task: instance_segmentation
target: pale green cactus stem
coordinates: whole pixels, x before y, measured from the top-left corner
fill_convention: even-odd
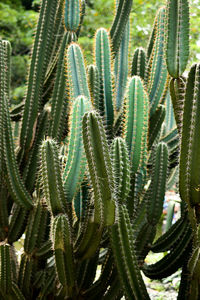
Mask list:
[[[86,71],[84,62],[84,58],[80,47],[78,44],[72,43],[68,48],[66,56],[67,72],[68,85],[69,91],[70,101],[73,102],[77,97],[81,95],[86,97],[86,98],[90,99],[90,95],[87,80]]]
[[[141,47],[136,49],[133,56],[131,72],[131,76],[137,75],[141,77],[143,79],[145,78],[146,64],[146,54],[143,48]]]
[[[129,82],[127,90],[127,94],[125,100],[124,130],[124,137],[126,141],[132,165],[131,170],[134,175],[140,167],[145,167],[147,159],[147,137],[149,117],[149,99],[142,81],[139,76],[133,76]]]
[[[64,9],[64,23],[66,31],[76,32],[78,30],[80,22],[80,18],[81,6],[80,8],[81,3],[80,0],[75,0],[73,1],[69,0],[65,0]]]
[[[65,167],[64,171],[63,176],[64,187],[67,195],[67,201],[72,202],[80,188],[82,182],[85,174],[86,168],[86,160],[85,153],[83,145],[82,130],[82,120],[83,116],[87,111],[91,110],[92,106],[90,100],[89,100],[83,96],[79,96],[73,103],[72,106],[69,127],[69,131],[67,151],[67,155]]]
[[[176,126],[175,116],[174,113],[172,101],[170,95],[169,91],[167,94],[166,101],[166,115],[165,119],[166,131],[167,133],[174,129]]]
[[[109,149],[105,132],[101,118],[97,112],[93,111],[85,114],[83,118],[83,141],[88,164],[90,176],[90,180],[93,188],[94,206],[94,222],[105,226],[113,224],[115,220],[114,183],[114,179]]]
[[[166,59],[168,71],[171,76],[175,78],[179,78],[183,73],[187,65],[189,54],[189,5],[188,0],[167,0],[166,23]]]
[[[101,85],[101,96],[103,99],[101,100],[103,103],[106,122],[108,126],[108,129],[111,129],[114,119],[114,114],[113,95],[112,72],[112,63],[113,65],[112,57],[110,39],[109,35],[106,29],[102,28],[101,28],[97,30],[95,37],[95,49],[96,65],[98,69],[100,75]]]

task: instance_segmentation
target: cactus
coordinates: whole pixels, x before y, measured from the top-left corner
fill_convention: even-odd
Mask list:
[[[150,278],[161,279],[182,268],[182,276],[178,299],[199,299],[200,214],[199,209],[200,176],[198,166],[199,158],[199,92],[200,64],[193,65],[186,80],[182,75],[187,64],[189,45],[188,1],[167,1],[167,6],[158,11],[146,50],[141,48],[135,50],[129,63],[130,22],[129,17],[133,0],[116,0],[115,16],[110,30],[98,29],[94,39],[94,65],[87,66],[82,50],[79,45],[79,37],[87,2],[80,0],[42,0],[40,12],[31,59],[25,99],[19,106],[11,106],[10,95],[10,60],[11,50],[9,42],[0,40],[0,299],[70,299],[74,300],[99,299],[150,299],[140,271]],[[161,217],[165,192],[178,182],[178,173],[181,202],[181,218],[156,240],[157,230]],[[169,252],[155,264],[147,265],[145,259],[149,252]],[[16,259],[15,241],[23,242],[23,252],[20,258]],[[100,268],[100,276],[95,280]]]

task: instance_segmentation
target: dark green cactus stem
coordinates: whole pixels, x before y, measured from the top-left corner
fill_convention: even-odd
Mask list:
[[[133,243],[133,239],[129,238],[134,236],[131,224],[128,211],[124,205],[120,205],[117,209],[118,213],[116,224],[113,225],[110,230],[110,236],[111,244],[119,276],[123,286],[125,294],[128,299],[150,299],[149,297],[144,283],[139,269],[137,260],[135,252],[135,246]]]
[[[114,118],[113,92],[112,79],[112,63],[113,65],[112,58],[110,40],[109,35],[106,29],[100,28],[102,29],[97,30],[95,38],[96,42],[95,47],[96,65],[99,71],[102,88],[102,93],[104,105],[105,118],[109,129],[110,129],[113,124]]]
[[[78,30],[80,22],[80,13],[81,9],[80,4],[81,4],[80,0],[72,0],[74,1],[69,0],[65,0],[64,11],[64,22],[66,31],[70,31],[75,32]]]
[[[75,269],[75,265],[73,255],[72,240],[70,224],[68,218],[64,215],[59,215],[53,219],[52,229],[53,247],[56,265],[56,269],[58,276],[60,282],[67,291],[68,298],[69,297],[75,296],[76,292]]]
[[[32,257],[30,257],[24,253],[23,254],[21,258],[19,271],[18,280],[18,285],[20,289],[26,298],[31,299],[33,290],[32,282],[33,280],[33,275],[35,271],[35,267],[34,262]]]
[[[88,81],[91,97],[92,102],[94,107],[97,111],[100,109],[100,77],[98,69],[95,65],[90,65],[88,68]]]
[[[60,142],[64,131],[65,126],[64,125],[65,120],[65,116],[67,109],[67,88],[65,75],[64,58],[65,51],[68,43],[67,38],[67,33],[66,33],[63,38],[62,44],[59,55],[56,75],[54,87],[52,96],[51,117],[51,119],[49,129],[49,136],[50,136]]]
[[[83,96],[79,96],[72,104],[72,108],[70,120],[70,126],[69,131],[70,129],[68,140],[68,144],[67,157],[64,171],[63,176],[64,187],[67,195],[67,201],[71,202],[74,198],[79,190],[85,173],[86,167],[86,159],[83,145],[82,132],[82,119],[84,114],[90,110],[92,106],[89,100]]]
[[[167,177],[168,155],[168,149],[166,144],[164,143],[159,143],[156,149],[152,170],[151,182],[148,190],[145,196],[145,200],[144,200],[147,204],[147,219],[149,223],[149,224],[156,225],[158,222],[161,216],[163,209],[163,205],[165,193],[166,183]]]
[[[157,28],[156,29],[157,25],[157,17],[156,17],[154,22],[152,32],[151,30],[151,35],[150,35],[148,43],[146,52],[147,60],[148,62],[151,56],[155,40]]]
[[[3,155],[6,167],[6,180],[9,190],[10,193],[14,201],[21,206],[25,208],[30,209],[32,205],[32,201],[31,197],[25,187],[20,175],[15,155],[12,134],[11,122],[9,112],[8,104],[6,96],[5,96],[3,100],[2,106],[3,122],[3,141],[2,139],[3,145]]]
[[[166,112],[164,105],[158,105],[157,109],[150,119],[149,130],[149,143],[148,145],[150,150],[151,148],[159,133],[160,133],[161,127],[164,121]]]
[[[4,40],[0,40],[0,95],[1,103],[5,94],[9,100],[10,97],[10,83],[11,71],[10,66],[11,50],[11,46],[9,41]]]
[[[37,30],[33,50],[32,57],[29,74],[27,91],[24,109],[23,116],[21,132],[20,141],[20,145],[24,151],[28,151],[32,145],[34,138],[34,134],[37,120],[38,112],[39,112],[42,99],[42,86],[44,82],[44,79],[48,64],[50,45],[52,43],[51,38],[51,32],[54,20],[56,4],[56,0],[43,0],[40,12]]]
[[[49,110],[44,108],[40,115],[39,114],[38,121],[35,135],[35,139],[32,147],[30,152],[29,153],[28,159],[23,173],[23,177],[25,184],[26,187],[31,193],[34,189],[35,185],[37,176],[38,166],[38,156],[41,142],[44,138],[46,136],[49,120]]]
[[[188,226],[185,231],[179,242],[172,249],[169,253],[160,260],[154,264],[150,265],[144,265],[143,269],[144,275],[152,279],[159,279],[164,278],[169,276],[175,272],[182,266],[184,262],[184,258],[190,250],[192,238],[192,231],[190,227],[191,226]]]
[[[167,92],[169,78],[166,64],[164,54],[164,32],[166,8],[163,8],[159,10],[156,20],[156,34],[151,55],[149,59],[146,76],[147,91],[149,95],[151,106],[150,112],[150,116],[152,116],[156,110],[159,103],[163,102]]]
[[[15,203],[14,202],[11,212],[11,216],[9,224],[8,235],[8,242],[11,244],[18,240],[21,237],[25,230],[26,222],[28,214],[28,210],[23,208]]]
[[[134,53],[133,59],[132,61],[131,76],[137,75],[144,79],[145,75],[146,63],[146,54],[143,48],[137,48]]]
[[[166,32],[167,32],[166,43],[166,57],[168,72],[172,77],[177,78],[181,76],[185,70],[187,63],[189,55],[189,5],[188,0],[167,0],[167,11],[166,15],[167,19]]]
[[[117,195],[118,202],[122,204],[126,202],[128,196],[130,191],[130,164],[129,157],[126,144],[124,140],[122,138],[118,137],[114,139],[112,146],[112,161],[116,187],[115,187]]]
[[[0,245],[0,291],[5,294],[8,294],[12,285],[12,273],[11,254],[11,246],[7,244],[3,245]]]
[[[189,204],[189,207],[200,203],[200,170],[197,166],[199,165],[200,161],[200,141],[199,137],[200,127],[200,120],[199,116],[200,112],[200,105],[199,101],[200,93],[200,65],[195,63],[190,70],[186,86],[186,90],[184,102],[183,122],[181,143],[180,166],[180,181],[179,185],[181,198]]]
[[[116,95],[116,110],[119,111],[122,105],[123,100],[125,92],[127,79],[128,75],[128,47],[129,43],[130,27],[130,23],[128,20],[125,30],[119,49],[119,50],[115,58],[115,63],[114,67],[115,71],[115,75]]]
[[[79,96],[82,95],[89,99],[90,99],[90,95],[87,80],[86,72],[85,68],[83,55],[81,49],[78,44],[72,43],[68,48],[66,56],[67,72],[68,84],[69,90],[70,100],[73,101]]]
[[[185,232],[185,231],[189,225],[187,214],[185,214],[179,219],[178,219],[176,223],[172,225],[168,231],[156,240],[156,242],[151,246],[151,250],[156,253],[164,252],[173,249],[174,245],[180,241],[180,240],[183,236]]]
[[[118,2],[117,0],[116,11],[115,18],[113,22],[112,26],[110,30],[110,34],[112,42],[112,47],[114,54],[115,55],[116,55],[120,46],[121,41],[124,34],[125,28],[128,21],[132,6],[132,0],[119,0]]]
[[[170,93],[174,111],[174,114],[176,122],[179,135],[181,135],[182,122],[183,112],[184,101],[185,91],[185,80],[181,77],[177,79],[171,79],[170,84]]]
[[[26,234],[24,244],[24,249],[27,254],[32,254],[37,248],[41,246],[41,243],[45,242],[44,241],[44,237],[47,230],[46,231],[46,226],[48,226],[48,214],[46,209],[44,209],[40,203],[37,203],[37,204],[32,210],[29,215],[28,221],[27,223]]]
[[[124,122],[125,120],[124,129],[124,137],[126,141],[130,155],[131,162],[132,166],[132,170],[131,171],[135,174],[140,167],[145,167],[147,158],[147,133],[148,129],[149,107],[149,99],[144,87],[142,81],[139,76],[133,76],[130,81],[128,87],[127,95],[125,101],[125,111]]]
[[[93,189],[95,211],[94,214],[94,221],[101,225],[104,224],[105,226],[113,224],[115,219],[114,186],[114,179],[110,155],[105,132],[101,118],[98,113],[93,111],[85,114],[83,118],[83,141],[87,159],[89,169],[90,177]]]
[[[63,186],[62,180],[60,172],[60,164],[58,158],[58,149],[57,145],[54,140],[50,139],[46,139],[41,145],[40,154],[40,160],[41,162],[39,175],[39,179],[41,186],[49,211],[54,215],[59,213],[63,213],[67,209],[66,204],[66,199],[64,191]]]
[[[3,139],[3,110],[4,96],[5,98],[6,96],[9,101],[9,96],[10,76],[10,65],[11,47],[9,42],[4,40],[0,40],[0,129],[0,176],[2,176],[1,174],[3,167]]]

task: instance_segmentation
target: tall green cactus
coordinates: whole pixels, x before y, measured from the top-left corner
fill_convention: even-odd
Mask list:
[[[115,17],[110,30],[98,29],[95,36],[94,65],[87,66],[78,40],[87,4],[86,0],[42,0],[31,60],[25,98],[23,103],[16,107],[11,106],[9,87],[10,83],[10,60],[11,50],[9,42],[0,40],[0,298],[25,300],[58,299],[86,300],[99,299],[150,299],[141,272],[153,279],[164,278],[182,267],[182,276],[178,299],[198,300],[200,295],[199,284],[200,231],[199,224],[200,216],[199,209],[200,175],[198,166],[200,162],[199,123],[200,64],[193,65],[186,80],[182,75],[187,64],[189,45],[188,0],[167,1],[167,6],[160,9],[156,17],[147,49],[138,48],[129,57],[130,23],[129,16],[133,0],[116,0]],[[178,171],[181,200],[181,218],[156,240],[158,226],[162,214],[165,192],[176,183]],[[155,264],[146,264],[145,259],[149,252],[169,252]],[[23,245],[21,258],[16,259],[15,241],[20,241]],[[96,279],[100,269],[100,276]]]

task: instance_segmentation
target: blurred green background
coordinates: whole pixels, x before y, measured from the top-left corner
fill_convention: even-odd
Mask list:
[[[12,48],[12,103],[15,104],[19,103],[23,98],[29,60],[34,34],[34,30],[36,26],[40,2],[40,0],[1,0],[0,5],[0,38],[7,39],[11,42]],[[114,0],[87,0],[88,7],[87,5],[84,21],[79,40],[79,44],[81,44],[85,57],[87,63],[92,63],[93,39],[96,29],[100,27],[110,28],[114,15]],[[160,0],[134,0],[131,16],[131,32],[130,53],[133,54],[135,48],[141,46],[145,48],[147,44],[154,20],[155,15],[158,8],[165,4],[166,1]],[[189,66],[193,62],[200,60],[200,32],[199,28],[200,22],[200,4],[199,0],[192,0],[190,4],[191,25],[190,32],[190,61]]]

